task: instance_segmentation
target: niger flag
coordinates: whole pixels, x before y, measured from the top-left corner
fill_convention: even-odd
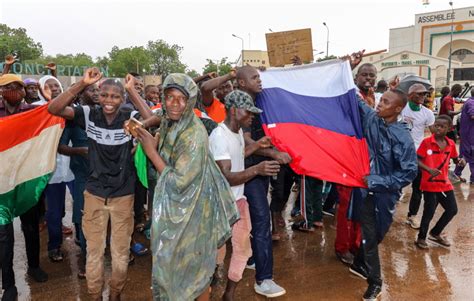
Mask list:
[[[40,196],[55,169],[57,148],[64,125],[64,119],[49,114],[46,104],[35,109],[22,113],[6,117],[0,118],[0,225],[11,223],[13,218],[24,213],[37,203]]]

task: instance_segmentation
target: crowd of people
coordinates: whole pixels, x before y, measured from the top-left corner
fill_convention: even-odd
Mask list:
[[[355,77],[360,117],[370,156],[370,173],[364,178],[365,188],[350,187],[294,173],[290,166],[292,157],[272,146],[271,139],[265,135],[255,102],[257,95],[262,92],[261,70],[246,65],[221,76],[211,73],[193,79],[184,74],[169,74],[160,85],[145,85],[140,74],[128,74],[123,85],[118,79],[104,79],[97,68],[88,68],[82,79],[65,90],[55,75],[54,64],[47,65],[52,75],[44,76],[38,81],[19,77],[6,71],[0,78],[0,118],[18,114],[47,104],[50,113],[67,120],[58,148],[56,169],[38,203],[20,217],[25,240],[29,275],[37,282],[46,282],[49,275],[39,266],[40,227],[46,223],[48,234],[48,257],[53,262],[63,262],[62,242],[63,234],[74,233],[82,258],[77,277],[87,280],[88,292],[93,300],[101,300],[105,285],[104,270],[104,250],[109,244],[112,261],[109,300],[120,300],[127,278],[127,269],[134,257],[152,253],[152,295],[154,300],[210,300],[211,283],[224,263],[227,242],[232,244],[224,300],[235,300],[235,293],[245,268],[255,269],[255,293],[271,298],[284,295],[286,291],[273,276],[273,242],[280,239],[284,211],[292,190],[301,190],[292,210],[293,230],[311,234],[323,226],[323,214],[336,216],[335,256],[354,274],[369,282],[363,300],[376,300],[382,289],[381,265],[377,249],[392,224],[394,210],[404,187],[413,184],[406,224],[419,231],[415,245],[423,250],[434,244],[449,247],[451,243],[442,233],[458,211],[449,172],[450,159],[457,165],[454,172],[457,181],[467,181],[460,175],[467,162],[471,170],[470,183],[474,183],[474,90],[460,112],[455,110],[455,101],[463,87],[458,85],[442,90],[441,108],[436,117],[432,110],[431,91],[423,84],[415,83],[405,92],[398,88],[398,80],[377,82],[377,69],[370,63],[360,64],[364,52],[356,52],[348,58],[353,69],[358,68]],[[13,271],[13,224],[0,225],[0,261],[2,272],[3,301],[16,300],[18,294]],[[72,219],[75,231],[64,226],[66,186],[73,198]],[[139,154],[146,156],[146,175],[140,178],[135,167]],[[438,204],[445,210],[433,228],[429,228]],[[135,238],[141,232],[150,240],[150,250]],[[459,132],[453,125],[453,117],[461,113]],[[416,216],[423,198],[424,206],[420,224]],[[456,138],[460,137],[460,152],[456,147]],[[267,198],[271,185],[271,201]]]

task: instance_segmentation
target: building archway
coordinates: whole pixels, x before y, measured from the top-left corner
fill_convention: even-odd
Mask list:
[[[466,57],[470,56],[474,56],[471,51],[470,55],[462,50],[465,50],[470,51],[470,49],[474,49],[474,42],[466,39],[459,39],[457,40],[453,40],[451,49],[452,51],[452,59],[454,59],[463,62]],[[445,58],[449,58],[449,53],[450,43],[448,43],[441,47],[436,56],[439,57]],[[457,51],[459,54],[454,55]]]

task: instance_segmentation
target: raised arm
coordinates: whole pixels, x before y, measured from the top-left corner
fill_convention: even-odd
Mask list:
[[[203,104],[206,106],[210,106],[212,103],[214,98],[213,91],[223,84],[230,80],[234,79],[236,76],[236,72],[233,68],[228,74],[211,79],[202,84],[201,88],[202,98]]]
[[[204,74],[200,76],[193,78],[193,81],[197,84],[201,83],[200,82],[209,78],[212,78],[210,79],[217,77],[217,76],[216,72],[209,72],[211,73]]]
[[[44,66],[49,70],[50,70],[52,76],[56,78],[57,78],[57,67],[55,63],[53,62],[51,62]]]
[[[77,94],[81,92],[86,87],[99,81],[102,76],[98,68],[94,67],[86,70],[84,77],[80,81],[58,96],[54,99],[49,102],[48,106],[48,110],[51,114],[62,117],[66,119],[70,120],[74,119],[74,110],[69,106],[74,100]]]
[[[3,67],[2,74],[0,75],[3,75],[8,74],[10,70],[12,65],[16,62],[17,59],[16,56],[12,55],[7,55],[5,58],[5,63]]]
[[[148,105],[146,103],[144,99],[142,99],[138,93],[135,88],[135,81],[136,81],[135,77],[128,73],[125,79],[125,88],[133,104],[138,110],[140,114],[143,119],[148,119],[153,117],[154,115],[152,111]]]

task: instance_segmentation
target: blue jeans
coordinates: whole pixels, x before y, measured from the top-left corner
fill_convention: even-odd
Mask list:
[[[54,184],[48,184],[45,189],[46,202],[47,206],[47,210],[45,216],[47,222],[48,234],[49,238],[48,245],[48,251],[61,248],[62,243],[63,239],[62,228],[62,218],[65,211],[65,201],[66,185],[67,185],[71,193],[74,191],[73,185],[74,181],[69,182],[65,182]]]
[[[253,258],[255,262],[256,270],[256,281],[261,281],[273,278],[273,262],[270,211],[267,195],[269,184],[269,177],[264,177],[258,176],[246,183],[245,184],[245,191],[244,193],[248,201],[252,227],[252,237],[251,242],[252,244]]]

